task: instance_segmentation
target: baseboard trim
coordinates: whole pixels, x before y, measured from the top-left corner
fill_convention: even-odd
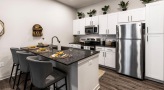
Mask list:
[[[0,81],[4,80],[10,77],[10,75],[8,75],[4,77],[0,77]]]
[[[100,85],[99,84],[92,90],[99,90],[100,89]]]
[[[150,77],[145,77],[145,79],[153,81],[164,84],[164,81],[155,79]]]

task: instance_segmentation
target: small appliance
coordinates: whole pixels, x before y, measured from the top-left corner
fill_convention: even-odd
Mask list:
[[[85,26],[85,34],[99,34],[99,26],[97,25],[93,25],[89,26]]]

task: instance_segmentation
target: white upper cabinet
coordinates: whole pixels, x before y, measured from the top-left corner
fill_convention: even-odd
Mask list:
[[[80,25],[79,23],[80,27],[79,26],[80,30],[79,28],[80,31],[80,35],[85,35],[85,19],[79,19]]]
[[[79,20],[73,20],[73,35],[78,35],[79,33]]]
[[[116,34],[116,26],[118,23],[118,13],[111,13],[113,14],[108,14],[108,34]]]
[[[86,26],[93,25],[98,25],[98,16],[93,16],[95,17],[89,17],[85,18],[86,20]]]
[[[99,17],[99,34],[116,34],[116,26],[118,22],[117,20],[118,16],[118,14],[116,13],[111,13],[113,14],[101,15]]]
[[[92,18],[91,17],[87,17],[86,19],[85,17],[86,22],[86,26],[92,25],[91,24]]]
[[[141,8],[137,9],[131,10],[119,12],[118,17],[118,22],[121,23],[133,22],[144,21],[145,21],[145,8]]]
[[[92,25],[99,25],[99,20],[98,22],[99,18],[98,16],[94,16],[93,18],[92,16]]]
[[[146,14],[145,8],[138,8],[140,9],[131,10],[131,18],[130,16],[131,20],[131,21],[135,22],[140,21],[145,21],[145,16],[146,16],[145,12]]]
[[[161,1],[157,2],[149,4],[146,5],[146,19],[147,33],[150,34],[155,34],[164,33],[164,1]]]
[[[118,22],[121,23],[129,22],[130,20],[130,16],[129,18],[130,14],[129,11],[121,11],[123,12],[119,12],[118,15]]]
[[[108,22],[108,15],[100,15],[99,18],[99,34],[107,34]]]
[[[164,43],[163,45],[164,41],[164,37],[163,34],[153,34],[155,35],[151,34],[153,35],[149,35],[147,36],[146,47],[146,60],[145,64],[146,68],[145,67],[146,75],[147,77],[159,80],[164,81],[164,56],[163,58],[164,54],[164,45],[163,47]]]
[[[85,35],[85,19],[79,19],[77,20],[73,20],[73,35]]]

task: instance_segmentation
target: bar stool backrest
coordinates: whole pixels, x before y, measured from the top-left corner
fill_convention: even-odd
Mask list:
[[[34,54],[26,52],[27,51],[18,51],[15,53],[17,53],[20,66],[20,69],[21,71],[26,73],[29,72],[29,67],[28,62],[26,58],[29,56],[34,56]]]
[[[16,51],[20,51],[20,49],[18,48],[10,48],[12,55],[13,61],[15,64],[19,64],[18,56],[17,55]]]
[[[53,72],[53,68],[51,62],[47,61],[39,61],[38,57],[36,56],[30,56],[28,57],[27,58],[29,64],[30,70],[31,79],[33,84],[33,85],[39,88],[45,88],[46,87],[46,83],[44,82],[46,82],[46,78]]]

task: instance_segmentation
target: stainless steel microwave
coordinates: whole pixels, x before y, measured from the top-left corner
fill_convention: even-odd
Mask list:
[[[85,34],[99,34],[99,26],[97,25],[93,25],[89,26],[85,26]]]

